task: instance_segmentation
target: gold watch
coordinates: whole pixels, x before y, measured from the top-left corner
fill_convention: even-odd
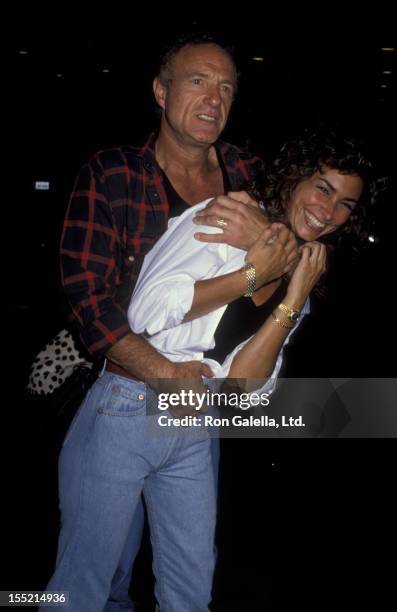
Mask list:
[[[287,317],[291,324],[295,325],[299,319],[300,313],[300,311],[296,309],[291,308],[282,303],[280,303],[277,308],[283,312]]]

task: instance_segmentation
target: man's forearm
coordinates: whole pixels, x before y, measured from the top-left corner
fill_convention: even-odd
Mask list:
[[[175,376],[175,365],[161,354],[148,342],[142,337],[131,332],[120,340],[108,351],[106,356],[112,361],[124,369],[132,376],[142,381],[146,381],[152,378],[171,378]]]

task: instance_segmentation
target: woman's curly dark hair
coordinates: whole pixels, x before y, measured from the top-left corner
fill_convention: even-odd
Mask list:
[[[253,198],[261,202],[266,213],[271,221],[287,221],[287,213],[291,197],[298,184],[326,166],[344,174],[360,176],[364,185],[360,200],[347,221],[338,231],[324,236],[320,240],[330,246],[339,246],[345,236],[353,237],[356,244],[368,239],[370,210],[378,199],[380,192],[384,190],[385,179],[376,179],[373,165],[367,154],[365,145],[359,141],[346,138],[330,130],[318,130],[305,133],[302,137],[285,143],[282,147],[279,154],[264,174],[248,187],[248,191]]]

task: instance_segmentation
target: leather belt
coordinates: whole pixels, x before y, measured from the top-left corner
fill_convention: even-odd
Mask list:
[[[144,382],[139,379],[131,375],[124,369],[113,362],[107,360],[105,370],[117,375],[139,382]]]

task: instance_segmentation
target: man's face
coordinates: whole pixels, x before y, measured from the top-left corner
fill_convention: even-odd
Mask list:
[[[295,234],[305,241],[314,241],[325,235],[335,231],[347,221],[352,211],[355,207],[361,195],[363,187],[362,179],[355,175],[342,174],[338,170],[324,167],[322,169],[298,184],[292,195],[288,215],[291,227]]]
[[[236,75],[234,66],[227,53],[215,44],[202,44],[183,47],[173,59],[171,73],[171,81],[166,88],[157,77],[154,82],[154,90],[157,102],[164,111],[162,129],[169,129],[181,144],[195,146],[212,145],[218,138],[226,124],[236,88]]]

